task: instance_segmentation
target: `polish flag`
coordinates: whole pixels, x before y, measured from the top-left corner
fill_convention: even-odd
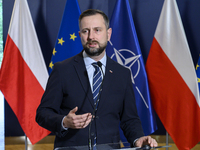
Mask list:
[[[37,107],[38,107],[46,85],[48,77],[48,73],[43,58],[33,23],[27,2],[26,0],[15,0],[11,19],[4,52],[3,60],[0,72],[0,89],[8,103],[17,117],[20,124],[24,132],[31,142],[33,144],[34,144],[46,136],[51,132],[41,127],[37,124],[35,120],[36,112]]]
[[[185,34],[181,19],[177,5],[175,0],[165,0],[163,6],[162,10],[152,44],[147,61],[146,66],[151,95],[153,106],[160,119],[164,126],[167,131],[172,138],[179,150],[188,150],[195,146],[200,140],[200,103],[199,96],[197,79],[193,62]]]

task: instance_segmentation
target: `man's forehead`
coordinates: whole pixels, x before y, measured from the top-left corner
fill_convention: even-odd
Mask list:
[[[105,23],[105,22],[102,15],[98,14],[90,16],[85,16],[87,17],[82,18],[81,22],[81,26],[85,28],[85,27],[90,26],[97,27],[101,27],[106,24]]]

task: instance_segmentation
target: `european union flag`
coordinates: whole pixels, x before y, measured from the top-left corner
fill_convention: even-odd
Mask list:
[[[53,50],[51,61],[49,65],[49,69],[48,70],[50,75],[54,65],[56,62],[64,60],[77,54],[83,49],[80,38],[79,37],[78,31],[79,31],[78,19],[80,14],[81,14],[79,6],[77,0],[67,0],[60,28],[55,46]]]
[[[112,35],[107,47],[107,55],[111,57],[114,60],[130,69],[132,74],[132,81],[135,95],[137,108],[140,119],[141,119],[142,125],[145,135],[148,135],[154,132],[157,128],[154,111],[151,103],[148,84],[144,63],[139,44],[137,37],[133,20],[130,7],[128,0],[118,0],[115,6],[115,8],[112,16],[110,25],[112,29]],[[124,137],[120,132],[122,142],[126,141]]]
[[[198,82],[199,92],[200,93],[200,57],[199,57],[197,65],[196,65],[197,82]],[[199,55],[200,56],[200,55]]]

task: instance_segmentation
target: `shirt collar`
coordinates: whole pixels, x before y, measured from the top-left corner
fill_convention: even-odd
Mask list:
[[[89,57],[85,51],[84,49],[83,54],[83,58],[86,66],[90,65],[95,62],[97,62],[95,60]],[[105,68],[106,65],[107,57],[106,56],[106,52],[105,54],[101,60],[100,61]]]

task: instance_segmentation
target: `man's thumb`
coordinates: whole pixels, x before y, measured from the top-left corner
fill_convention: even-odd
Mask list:
[[[69,112],[73,113],[76,113],[78,109],[78,107],[76,107]]]

